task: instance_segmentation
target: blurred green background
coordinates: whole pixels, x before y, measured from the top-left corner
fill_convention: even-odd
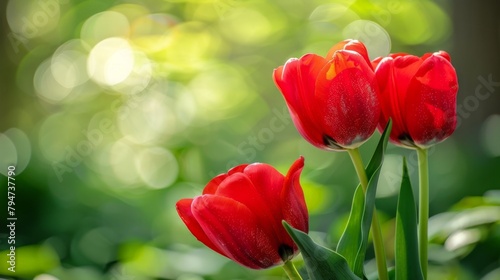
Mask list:
[[[500,22],[498,1],[474,1],[314,0],[147,0],[143,1],[9,0],[1,3],[2,21],[0,85],[0,141],[1,205],[7,205],[7,165],[16,164],[16,273],[7,272],[7,228],[0,227],[0,272],[2,279],[70,280],[89,279],[140,280],[159,279],[197,280],[208,279],[285,279],[281,268],[253,271],[240,267],[203,246],[192,236],[176,214],[174,205],[177,199],[199,195],[208,179],[238,164],[257,161],[272,164],[284,173],[300,154],[307,160],[301,179],[310,212],[311,234],[317,242],[334,247],[346,221],[357,178],[347,154],[320,151],[303,140],[293,126],[280,93],[272,83],[272,70],[290,58],[310,52],[324,55],[333,44],[347,38],[359,39],[367,45],[371,58],[394,52],[410,52],[418,55],[439,50],[448,50],[459,77],[458,110],[459,123],[454,136],[430,150],[431,218],[430,279],[500,279]],[[412,180],[416,186],[416,153],[390,145],[381,177],[377,205],[382,216],[389,257],[393,257],[394,220],[402,156],[408,157]],[[377,133],[361,149],[366,161],[379,137]],[[7,219],[7,206],[0,210],[2,225]],[[366,270],[373,271],[374,263],[367,259]]]

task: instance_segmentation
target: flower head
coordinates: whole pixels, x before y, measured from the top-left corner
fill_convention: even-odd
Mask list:
[[[306,54],[299,59],[291,58],[282,66],[275,69],[273,75],[276,84],[284,97],[295,125],[302,136],[312,144],[322,149],[339,150],[356,148],[366,141],[373,133],[377,126],[380,112],[377,87],[373,70],[365,47],[361,42],[354,40],[345,40],[334,46],[325,57],[314,54]]]
[[[440,142],[452,134],[456,125],[456,98],[458,87],[456,72],[450,61],[449,55],[443,51],[428,53],[420,57],[403,53],[393,54],[387,57],[376,58],[372,63],[376,67],[375,74],[379,85],[382,114],[379,123],[379,129],[383,129],[389,118],[393,119],[393,126],[390,138],[392,142],[398,145],[413,148],[417,147],[424,148]]]
[[[304,164],[304,160],[301,156],[291,167],[285,177],[270,165],[259,163],[236,166],[227,173],[216,176],[205,187],[202,195],[191,199],[183,199],[177,202],[176,206],[178,214],[191,232],[197,239],[213,250],[248,268],[261,269],[281,264],[295,256],[298,252],[298,248],[282,226],[282,220],[287,221],[292,227],[308,233],[308,213],[299,179]]]

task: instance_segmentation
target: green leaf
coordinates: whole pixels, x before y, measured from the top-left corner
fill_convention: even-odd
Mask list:
[[[336,249],[338,253],[342,255],[347,261],[349,265],[358,276],[362,277],[362,270],[360,275],[359,269],[356,269],[356,259],[361,246],[363,242],[363,236],[361,228],[362,221],[363,217],[363,213],[365,202],[365,196],[362,187],[358,186],[354,194],[351,210],[348,222],[339,242]]]
[[[294,229],[283,220],[283,225],[300,250],[304,259],[307,272],[311,280],[329,280],[333,279],[340,280],[359,280],[360,278],[355,275],[350,269],[345,259],[337,253],[329,249],[315,243],[308,235],[301,231]]]
[[[403,175],[398,202],[396,218],[396,230],[395,253],[395,262],[396,280],[411,279],[419,280],[423,279],[418,252],[417,219],[416,208],[410,180],[408,174],[406,160],[404,157],[403,162]]]
[[[370,179],[374,174],[376,172],[381,168],[383,160],[384,155],[387,145],[392,128],[392,121],[390,118],[380,138],[375,151],[367,167],[366,166],[366,171],[368,179]]]
[[[363,265],[365,257],[366,249],[368,245],[368,239],[375,201],[376,190],[384,155],[392,126],[392,121],[389,121],[379,141],[376,149],[366,169],[368,184],[366,195],[364,193],[361,185],[358,185],[353,198],[351,210],[348,222],[337,246],[337,252],[346,258],[347,262],[356,275],[363,278]]]

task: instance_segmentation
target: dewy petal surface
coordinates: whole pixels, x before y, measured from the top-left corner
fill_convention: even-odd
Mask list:
[[[256,163],[247,166],[244,173],[251,181],[256,191],[267,206],[266,208],[270,211],[269,215],[274,219],[274,225],[277,225],[276,232],[281,232],[279,231],[284,228],[281,226],[282,214],[282,207],[283,207],[280,195],[283,188],[284,180],[284,176],[274,168],[268,165],[260,163]]]
[[[317,111],[317,118],[321,123],[324,133],[341,146],[345,148],[355,148],[365,141],[372,134],[376,127],[379,119],[380,110],[378,100],[377,86],[372,68],[361,55],[355,52],[349,51],[336,51],[334,57],[322,70],[318,76],[316,84],[316,98],[322,105]]]
[[[277,237],[279,230],[278,226],[280,225],[279,221],[281,221],[281,211],[276,211],[265,197],[261,190],[270,185],[266,184],[258,188],[256,184],[244,173],[236,173],[228,177],[220,186],[215,194],[218,196],[230,198],[245,205],[256,216],[256,222],[265,234],[270,237]],[[276,238],[271,238],[274,248],[278,248],[280,244],[279,240]],[[282,178],[284,176],[280,174]],[[275,202],[279,204],[279,201]]]
[[[420,57],[403,53],[393,54],[385,58],[378,58],[372,62],[376,67],[375,72],[380,89],[380,96],[382,113],[378,129],[383,129],[388,119],[393,118],[393,128],[391,134],[391,141],[399,145],[412,148],[419,147],[424,148],[442,141],[454,132],[456,124],[456,94],[458,90],[458,83],[455,70],[451,64],[449,55],[443,51],[433,53],[427,53]]]
[[[262,230],[253,212],[245,205],[230,198],[212,195],[203,195],[194,199],[192,207],[192,211],[194,216],[210,240],[216,244],[226,256],[247,267],[255,269],[261,269],[282,263],[282,261],[272,241],[274,237],[267,236]]]
[[[218,175],[208,183],[204,190],[204,194],[193,199],[180,199],[176,205],[179,215],[188,228],[195,237],[210,248],[224,256],[244,266],[255,269],[262,269],[281,264],[290,259],[298,253],[298,249],[282,225],[282,220],[287,220],[290,224],[303,231],[308,232],[308,216],[303,193],[299,181],[300,173],[304,164],[304,160],[301,156],[291,167],[286,178],[272,166],[260,163],[236,166],[225,174]],[[295,206],[297,209],[288,209]]]
[[[299,59],[291,59],[274,71],[273,75],[275,82],[285,99],[296,128],[305,139],[316,147],[329,150],[341,150],[357,148],[373,134],[380,117],[380,109],[378,105],[378,89],[374,78],[372,65],[369,59],[366,47],[360,42],[356,40],[345,40],[333,46],[325,58],[314,54],[307,54]],[[355,124],[349,123],[353,118],[357,118]],[[331,106],[342,106],[342,103],[346,106],[334,108]],[[344,74],[345,70],[351,74]],[[351,70],[356,68],[359,72]],[[355,114],[361,112],[360,116]]]
[[[394,70],[393,75],[396,82],[396,89],[397,93],[396,96],[400,107],[404,108],[405,103],[409,85],[412,79],[415,75],[423,61],[419,57],[411,55],[401,54],[393,55],[394,61]]]
[[[418,146],[425,147],[442,141],[453,133],[456,125],[456,96],[458,89],[458,83],[455,70],[447,58],[447,55],[443,56],[437,53],[428,57],[422,64],[410,84],[408,91],[406,113],[407,124],[410,135]]]

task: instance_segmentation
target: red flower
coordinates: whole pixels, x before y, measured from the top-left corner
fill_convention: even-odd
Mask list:
[[[391,141],[399,145],[413,148],[417,147],[424,148],[442,141],[452,134],[456,125],[456,98],[458,87],[456,72],[450,61],[449,55],[443,51],[433,53],[428,53],[420,58],[409,54],[392,54],[388,57],[375,59],[373,63],[376,67],[375,74],[379,85],[382,114],[380,119],[379,128],[382,130],[390,117],[394,121],[390,137]]]
[[[298,249],[282,225],[282,220],[287,221],[292,227],[308,233],[308,214],[299,178],[305,161],[301,156],[291,167],[285,177],[271,166],[259,163],[247,165],[240,165],[229,170],[227,174],[221,174],[212,179],[205,187],[202,195],[191,199],[183,199],[177,202],[176,207],[179,215],[193,235],[208,247],[240,264],[252,269],[262,269],[281,264],[285,261],[291,259],[298,253]]]
[[[377,88],[373,70],[365,47],[361,42],[354,40],[346,40],[335,45],[329,52],[325,58],[315,54],[306,54],[299,59],[293,58],[288,60],[284,65],[275,69],[273,74],[275,83],[284,97],[295,125],[303,137],[312,144],[323,149],[341,150],[358,147],[371,136],[376,128],[380,113]]]

